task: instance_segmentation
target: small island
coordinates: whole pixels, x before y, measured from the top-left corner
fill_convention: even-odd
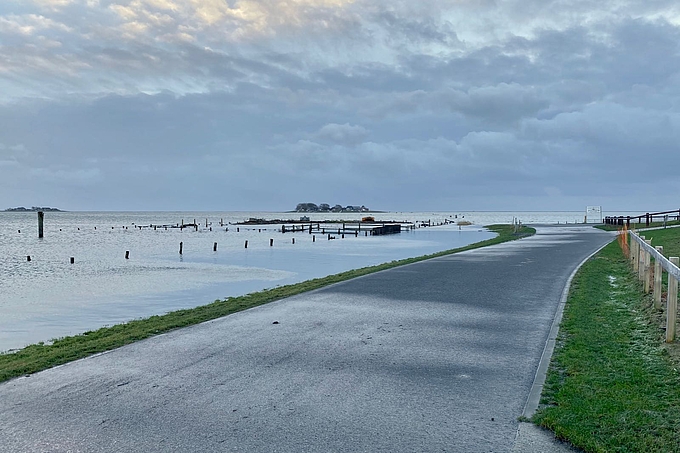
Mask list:
[[[328,203],[322,203],[318,205],[314,203],[299,203],[296,207],[295,212],[371,212],[369,208],[368,208],[363,205],[359,206],[355,206],[349,205],[345,207],[338,204],[331,207]]]
[[[47,212],[63,212],[63,211],[57,208],[47,207],[39,207],[33,206],[35,207],[27,208],[23,207],[9,208],[4,210],[4,212],[40,212],[38,211]]]

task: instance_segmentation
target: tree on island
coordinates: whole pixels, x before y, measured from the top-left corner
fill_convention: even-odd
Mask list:
[[[299,203],[296,208],[296,212],[318,212],[319,208],[316,204],[312,203]]]
[[[337,204],[332,207],[326,203],[321,203],[319,206],[314,203],[299,203],[296,207],[295,212],[332,212],[336,213],[343,212],[367,212],[370,210],[363,205],[359,206],[355,206],[349,205],[345,207],[341,205]]]

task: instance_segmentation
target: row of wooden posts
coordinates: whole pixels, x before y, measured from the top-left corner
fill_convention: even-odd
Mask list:
[[[634,271],[643,284],[644,292],[648,294],[651,290],[653,294],[654,305],[656,309],[662,309],[662,275],[665,270],[668,275],[666,306],[666,342],[673,342],[676,334],[678,283],[680,278],[679,257],[672,257],[666,258],[663,254],[663,246],[651,247],[651,240],[646,240],[645,236],[641,236],[636,232],[630,230],[630,243],[628,247],[628,254]],[[656,262],[652,268],[651,261],[652,256]]]
[[[183,242],[179,242],[179,255],[183,254]],[[213,246],[213,252],[217,252],[218,248],[218,243],[214,241]],[[130,259],[130,251],[125,251],[125,259]],[[327,236],[328,240],[336,239],[336,237],[329,234]],[[270,238],[269,244],[272,248],[274,244],[274,239]],[[70,256],[70,263],[73,264],[75,263],[75,258]],[[244,248],[248,249],[248,240],[246,240],[244,244]],[[30,262],[32,261],[31,255],[27,255],[27,261]],[[312,242],[316,242],[316,235],[312,235]],[[295,238],[292,238],[292,244],[295,244]],[[342,234],[342,238],[344,238],[345,234]]]
[[[344,222],[341,228],[322,228],[320,222],[310,222],[309,226],[299,225],[288,226],[283,224],[280,231],[283,233],[289,232],[308,231],[310,235],[314,232],[326,234],[326,230],[335,231],[344,238],[345,234],[354,234],[356,236],[362,231],[361,222],[357,222],[358,227],[348,227]],[[367,237],[370,231],[371,234],[379,234],[399,232],[402,228],[402,224],[388,224],[379,222],[374,224],[364,227],[364,233]],[[198,232],[199,225],[194,218],[193,223],[185,224],[183,218],[181,222],[174,225],[155,225],[151,224],[147,226],[155,231],[160,227],[166,230],[169,228],[179,228],[180,231],[186,228],[193,228]],[[38,212],[38,238],[44,238],[44,212]],[[209,228],[212,232],[212,224],[205,218],[205,228]],[[422,226],[432,226],[432,222],[429,220],[426,222],[422,221]],[[416,228],[416,224],[410,223],[407,228],[412,229]],[[144,226],[133,224],[133,227],[142,230]],[[447,220],[443,223],[435,223],[435,225],[442,225],[448,223],[453,223]],[[224,227],[223,217],[219,223],[221,227]],[[236,227],[236,231],[240,233],[240,227]],[[258,232],[262,232],[263,228],[258,228]],[[329,233],[329,239],[334,239]],[[124,230],[129,227],[123,226]],[[17,231],[21,234],[21,229]],[[95,225],[94,230],[98,229]]]
[[[183,254],[183,242],[179,242],[179,254]],[[218,243],[214,241],[213,247],[213,251],[216,252],[218,248]],[[269,243],[269,247],[273,247],[274,243],[274,239],[270,237]],[[248,249],[248,240],[246,240],[244,244],[244,248]],[[329,240],[335,239],[335,237],[328,234],[327,236]],[[316,235],[312,235],[312,242],[316,242]],[[129,257],[129,252],[126,252],[126,259],[130,258]],[[295,238],[292,238],[292,244],[295,244]],[[344,233],[341,237],[344,238]]]

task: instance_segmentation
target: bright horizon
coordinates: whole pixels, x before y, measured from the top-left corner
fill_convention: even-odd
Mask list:
[[[605,212],[668,210],[678,205],[680,148],[680,11],[675,1],[611,2],[505,1],[479,4],[474,2],[354,0],[239,1],[119,0],[9,0],[0,3],[0,209],[37,205],[77,211],[215,210],[268,211],[291,209],[299,202],[361,204],[382,211],[476,210],[577,211],[600,204]]]

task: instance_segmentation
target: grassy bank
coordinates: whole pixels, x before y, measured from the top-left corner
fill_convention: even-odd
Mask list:
[[[493,225],[488,227],[492,231],[499,233],[497,237],[463,247],[414,258],[405,259],[349,271],[303,282],[274,288],[242,296],[219,300],[207,305],[137,320],[55,340],[52,344],[34,344],[13,353],[0,354],[0,382],[19,376],[33,373],[94,354],[112,349],[171,330],[196,324],[277,300],[353,278],[383,270],[432,258],[509,241],[535,233],[534,228],[524,227],[516,234],[511,225]]]
[[[615,241],[583,266],[573,281],[542,398],[543,405],[532,420],[555,432],[557,436],[589,452],[680,452],[680,375],[677,362],[671,359],[662,338],[663,330],[659,329],[658,314],[653,308],[650,296],[643,296],[640,285]]]
[[[647,227],[645,223],[631,223],[630,229],[631,228],[639,229],[643,228],[651,228],[663,227],[664,225],[662,221],[650,222],[649,227]],[[624,227],[616,225],[611,225],[602,224],[594,226],[605,231],[617,231]],[[675,226],[680,225],[680,222],[676,220],[670,220],[665,224],[668,226]]]

